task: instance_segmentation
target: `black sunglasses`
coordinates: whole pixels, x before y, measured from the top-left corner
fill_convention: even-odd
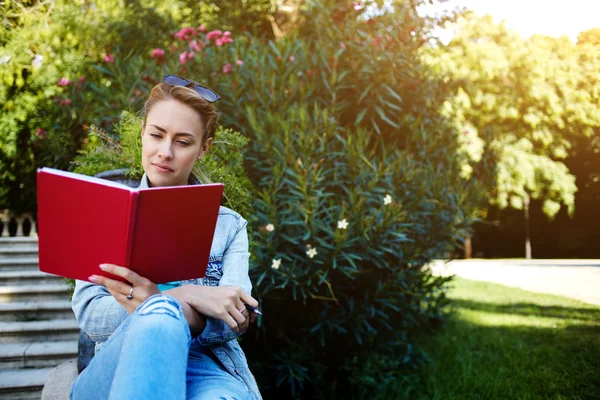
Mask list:
[[[207,101],[211,103],[218,101],[221,97],[215,92],[211,89],[181,77],[174,75],[164,75],[162,82],[168,85],[175,86],[180,86],[187,87],[191,84],[193,84],[193,89],[203,98]]]

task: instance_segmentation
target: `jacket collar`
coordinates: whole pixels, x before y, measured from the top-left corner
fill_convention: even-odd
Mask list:
[[[146,173],[144,173],[141,179],[138,189],[145,189],[150,188],[148,179]],[[195,174],[190,174],[189,178],[188,179],[188,185],[200,185],[203,183],[197,179],[194,175]]]

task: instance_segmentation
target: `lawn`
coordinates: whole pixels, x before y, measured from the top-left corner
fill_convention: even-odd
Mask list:
[[[431,359],[430,363],[422,369],[417,377],[409,378],[397,398],[418,399],[600,399],[600,307],[556,296],[533,293],[492,283],[474,281],[456,278],[449,295],[455,308],[455,314],[444,329],[435,337],[424,340],[424,346]]]

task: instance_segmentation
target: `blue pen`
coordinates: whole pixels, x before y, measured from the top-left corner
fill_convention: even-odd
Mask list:
[[[250,311],[258,315],[262,316],[262,314],[258,309],[254,307],[244,303],[246,308]]]

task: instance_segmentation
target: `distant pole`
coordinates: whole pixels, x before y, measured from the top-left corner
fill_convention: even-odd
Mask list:
[[[529,209],[530,199],[528,195],[526,195],[523,200],[524,200],[524,204],[523,209],[524,209],[525,229],[525,255],[527,260],[530,260],[532,257],[532,253],[530,237],[529,220]]]

